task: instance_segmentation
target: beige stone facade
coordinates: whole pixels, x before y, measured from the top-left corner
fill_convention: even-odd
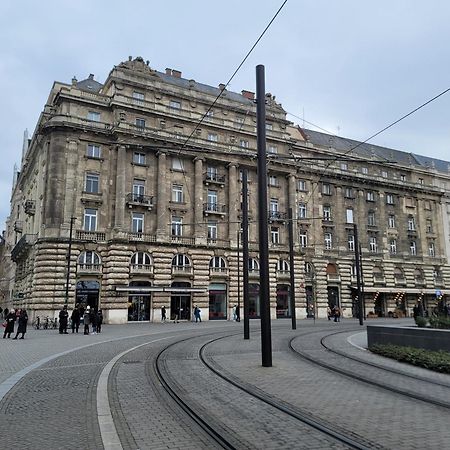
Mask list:
[[[12,257],[9,268],[13,275],[6,304],[26,307],[35,315],[55,315],[66,300],[66,276],[69,267],[68,304],[82,303],[103,309],[107,322],[134,320],[159,321],[163,304],[171,318],[177,311],[183,320],[191,320],[194,305],[201,307],[203,319],[230,319],[232,306],[242,302],[242,248],[238,248],[241,211],[241,170],[249,170],[250,261],[249,266],[252,317],[258,317],[258,226],[256,156],[256,110],[252,92],[244,91],[240,94],[226,91],[213,103],[223,87],[215,88],[182,78],[179,71],[168,69],[164,73],[153,70],[140,57],[115,66],[103,85],[90,78],[70,84],[55,83],[24,157],[12,198],[12,207],[6,230],[6,251]],[[287,214],[289,207],[294,211],[296,314],[300,319],[308,315],[326,316],[327,305],[338,304],[347,317],[355,313],[353,223],[358,225],[362,251],[366,312],[380,315],[408,313],[419,298],[431,309],[436,303],[436,289],[445,295],[450,282],[450,268],[447,263],[448,241],[448,172],[416,160],[412,155],[304,130],[286,120],[286,113],[272,95],[266,94],[270,257],[270,304],[273,318],[289,317],[288,295],[289,269]],[[73,243],[68,263],[69,241]]]

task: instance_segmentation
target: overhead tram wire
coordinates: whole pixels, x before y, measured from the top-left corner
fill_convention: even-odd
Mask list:
[[[178,151],[178,155],[180,155],[182,151],[186,146],[191,139],[194,134],[203,122],[209,113],[222,95],[225,90],[229,85],[246,61],[270,27],[285,5],[288,0],[284,0],[279,8],[255,42],[245,56],[233,73],[225,85],[220,89],[219,93],[206,111],[196,125],[188,137],[184,142],[181,147]],[[186,183],[186,189],[189,197],[191,198],[190,191],[189,193],[188,183]],[[183,174],[186,182],[185,172],[183,170]]]

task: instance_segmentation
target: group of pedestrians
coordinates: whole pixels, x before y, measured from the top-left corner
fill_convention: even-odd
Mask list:
[[[81,304],[76,304],[74,309],[71,314],[71,327],[72,333],[78,333],[81,322],[83,320],[84,330],[84,335],[88,335],[91,334],[90,330],[92,327],[92,334],[96,334],[101,332],[103,320],[103,314],[101,308],[97,311],[89,306],[85,309]],[[68,334],[67,327],[68,329],[68,319],[69,315],[67,310],[67,306],[65,305],[59,314],[60,323],[59,332],[61,334]]]
[[[327,314],[328,320],[334,319],[334,322],[340,322],[341,314],[341,309],[336,305],[335,305],[331,307],[329,305],[327,308]]]
[[[27,313],[25,309],[18,309],[16,312],[14,309],[8,310],[6,307],[3,312],[4,320],[3,324],[4,330],[3,338],[11,338],[11,336],[14,332],[15,322],[18,321],[18,326],[16,334],[13,339],[17,340],[20,333],[22,337],[18,338],[23,340],[27,329],[28,317]]]

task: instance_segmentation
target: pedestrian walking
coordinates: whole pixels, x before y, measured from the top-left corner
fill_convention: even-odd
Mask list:
[[[165,306],[162,306],[161,311],[161,322],[165,323],[166,321],[166,310]]]
[[[5,325],[5,330],[2,338],[6,338],[6,337],[10,338],[11,335],[14,331],[14,326],[16,318],[15,312],[12,308],[8,313],[5,318],[4,327]]]
[[[327,316],[329,321],[330,321],[333,314],[331,309],[329,305],[327,308]]]
[[[197,305],[195,305],[194,312],[195,322],[201,322],[201,312],[200,307],[199,309]]]
[[[65,305],[59,313],[59,334],[68,334],[67,330],[68,320],[68,316],[67,305]]]
[[[71,325],[72,333],[74,333],[76,331],[77,334],[79,330],[80,320],[80,313],[79,304],[76,304],[74,310],[72,311],[71,318]]]
[[[18,326],[16,335],[13,339],[17,340],[19,333],[23,335],[19,338],[24,340],[24,336],[26,332],[27,328],[28,317],[27,313],[25,309],[22,309],[19,316],[18,321]]]
[[[96,334],[97,332],[97,315],[96,311],[92,308],[90,311],[90,320],[92,327],[92,334]]]
[[[175,307],[173,312],[174,322],[178,323],[179,321],[179,311],[177,307]]]
[[[103,320],[103,314],[101,309],[99,309],[97,313],[97,322],[96,326],[97,330],[97,333],[101,333],[101,331]]]
[[[240,310],[239,305],[236,305],[236,321],[239,322],[240,322]]]
[[[84,312],[83,318],[84,326],[84,335],[89,335],[90,321],[90,307],[88,306]]]
[[[334,321],[335,322],[340,322],[340,317],[341,313],[340,309],[336,304],[333,309]]]
[[[237,308],[235,304],[232,308],[232,320],[235,321],[237,320],[236,310]]]

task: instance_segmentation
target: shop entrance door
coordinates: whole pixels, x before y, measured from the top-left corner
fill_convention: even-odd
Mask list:
[[[78,304],[85,310],[88,306],[95,311],[98,310],[99,304],[99,300],[100,284],[96,281],[85,280],[83,281],[78,281],[76,285],[76,304]]]
[[[191,294],[187,292],[185,293],[182,292],[178,293],[171,295],[171,320],[175,320],[175,315],[178,314],[178,320],[190,320],[191,316]],[[189,288],[191,287],[190,283],[186,282],[174,282],[171,287],[176,287],[178,288],[182,287]]]

